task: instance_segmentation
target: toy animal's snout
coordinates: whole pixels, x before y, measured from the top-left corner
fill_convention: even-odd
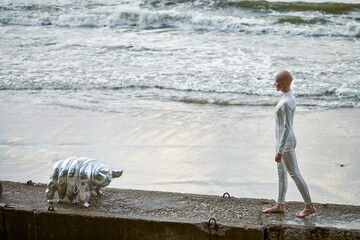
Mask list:
[[[116,178],[121,176],[123,174],[123,170],[120,170],[116,168],[113,168],[111,169],[112,173],[112,178]]]

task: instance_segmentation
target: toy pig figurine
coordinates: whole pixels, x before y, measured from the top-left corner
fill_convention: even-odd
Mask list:
[[[62,161],[58,161],[53,167],[52,173],[48,185],[47,183],[46,197],[49,203],[53,203],[54,193],[58,192],[59,198],[58,202],[62,202],[66,196],[74,203],[80,202],[84,207],[89,207],[89,202],[91,195],[91,191],[95,190],[98,194],[102,194],[101,188],[109,185],[113,178],[121,177],[123,171],[115,168],[111,168],[101,161],[93,159],[72,157]]]

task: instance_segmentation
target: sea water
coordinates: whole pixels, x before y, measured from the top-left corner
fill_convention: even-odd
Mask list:
[[[149,122],[165,113],[165,106],[172,109],[181,106],[187,110],[166,113],[166,119],[176,124],[180,118],[194,130],[191,121],[211,125],[211,120],[219,121],[214,129],[222,129],[231,132],[231,126],[238,127],[236,114],[246,116],[255,112],[254,118],[263,118],[258,108],[265,107],[266,116],[270,116],[280,96],[273,87],[275,73],[285,69],[293,73],[294,79],[292,87],[299,107],[318,109],[360,108],[360,2],[355,0],[315,1],[281,1],[189,0],[97,0],[81,1],[59,0],[36,0],[32,1],[4,0],[0,2],[0,88],[3,103],[13,100],[58,107],[62,107],[99,113],[124,113],[135,118],[145,117]],[[23,140],[2,138],[2,163],[11,158],[8,148]],[[355,204],[360,190],[356,190],[353,196],[342,202]],[[243,196],[260,197],[255,191],[248,188]],[[10,130],[2,129],[2,135],[11,138]],[[226,114],[232,117],[215,119],[216,114]],[[133,143],[141,153],[142,141]],[[223,189],[226,185],[215,182],[211,185]],[[214,144],[204,141],[202,146],[206,149]],[[197,168],[209,168],[208,163],[201,165]],[[205,189],[201,193],[214,193],[214,191]],[[224,174],[227,170],[219,168],[220,174]],[[247,173],[246,168],[240,170],[242,175]],[[189,188],[189,192],[197,192],[196,188]],[[247,124],[254,125],[249,116]],[[195,180],[189,180],[192,184],[200,183]],[[187,191],[185,186],[178,191]],[[25,132],[36,134],[25,128]],[[84,153],[96,153],[91,150]],[[236,194],[242,196],[243,191]],[[151,136],[156,140],[158,136]]]
[[[360,89],[360,3],[356,1],[336,1],[327,3],[313,2],[281,2],[214,0],[194,1],[175,0],[129,1],[125,0],[57,1],[38,0],[30,1],[5,0],[0,3],[1,78],[0,85],[1,90],[110,90],[117,91],[126,89],[129,94],[141,95],[145,94],[155,99],[193,103],[212,103],[224,105],[274,105],[276,101],[272,86],[275,72],[285,69],[291,71],[295,79],[293,86],[298,105],[340,107],[359,107]]]

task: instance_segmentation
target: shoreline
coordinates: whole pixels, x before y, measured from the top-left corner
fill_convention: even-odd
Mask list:
[[[44,93],[29,95],[14,92],[11,98],[5,98],[6,94],[0,92],[0,131],[4,134],[0,135],[0,180],[47,182],[54,162],[74,156],[97,158],[111,166],[125,169],[124,176],[112,182],[111,187],[161,191],[171,191],[204,194],[217,194],[227,192],[236,197],[248,197],[275,198],[277,194],[277,172],[273,158],[275,141],[273,107],[265,107],[200,105],[142,99],[129,99],[125,97],[107,102],[118,112],[106,112],[91,108],[76,109],[63,104],[64,98],[56,102],[57,95]],[[353,204],[360,198],[359,181],[356,171],[360,166],[356,157],[360,155],[360,108],[320,109],[298,107],[295,117],[294,127],[298,142],[296,151],[301,172],[309,187],[313,202]],[[287,197],[288,201],[301,201],[301,197],[290,177]],[[79,105],[85,107],[94,105],[85,102]]]

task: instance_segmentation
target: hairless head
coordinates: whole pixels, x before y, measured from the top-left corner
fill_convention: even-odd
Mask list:
[[[275,82],[274,84],[278,92],[279,91],[287,92],[290,90],[290,86],[293,79],[293,78],[290,72],[286,71],[282,71],[278,73],[277,74],[275,77]]]
[[[286,81],[287,83],[291,83],[293,79],[293,78],[290,72],[286,71],[282,71],[278,73],[277,74],[275,78],[279,81]]]

